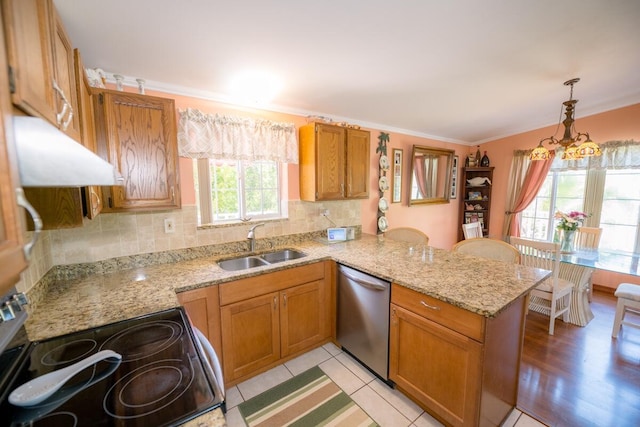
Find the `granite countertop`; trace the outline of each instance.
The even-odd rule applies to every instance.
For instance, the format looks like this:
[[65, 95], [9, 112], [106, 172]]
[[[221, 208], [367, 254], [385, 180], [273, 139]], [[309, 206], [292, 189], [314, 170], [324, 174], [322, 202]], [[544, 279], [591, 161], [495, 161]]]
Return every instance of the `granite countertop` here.
[[[49, 287], [31, 311], [26, 324], [29, 340], [39, 340], [179, 306], [176, 293], [208, 286], [329, 259], [390, 281], [487, 317], [493, 317], [548, 276], [551, 272], [461, 254], [426, 246], [394, 241], [377, 236], [363, 235], [359, 239], [342, 243], [324, 244], [314, 240], [310, 240], [286, 246], [305, 252], [307, 256], [295, 260], [234, 272], [222, 270], [217, 264], [218, 260], [247, 254], [231, 254], [205, 257], [168, 264], [164, 264], [57, 282]], [[223, 426], [225, 421], [222, 412], [218, 409], [188, 423], [192, 426]]]
[[330, 259], [428, 295], [481, 315], [493, 317], [548, 276], [548, 271], [479, 258], [435, 248], [394, 241], [369, 235], [364, 235], [359, 239], [342, 243], [324, 244], [311, 240], [287, 246], [305, 252], [307, 257], [240, 271], [224, 271], [216, 264], [218, 260], [247, 254], [230, 254], [196, 259], [62, 281], [50, 286], [27, 320], [26, 327], [30, 340], [39, 340], [178, 306], [177, 293], [310, 263]]

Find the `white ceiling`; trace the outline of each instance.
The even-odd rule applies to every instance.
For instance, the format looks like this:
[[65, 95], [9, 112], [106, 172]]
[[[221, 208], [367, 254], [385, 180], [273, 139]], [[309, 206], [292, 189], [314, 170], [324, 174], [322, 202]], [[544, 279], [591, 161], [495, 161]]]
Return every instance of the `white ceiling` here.
[[317, 2], [298, 0], [180, 0], [53, 0], [75, 46], [80, 48], [86, 66], [124, 75], [132, 85], [136, 77], [144, 78], [149, 88], [225, 101], [231, 101], [230, 85], [235, 75], [253, 70], [270, 73], [282, 81], [282, 89], [267, 109], [304, 115], [319, 115], [389, 131], [396, 131], [453, 142], [472, 144], [558, 123], [562, 101], [569, 99], [569, 90], [562, 82], [576, 76], [582, 79], [574, 88], [577, 118], [640, 102], [640, 0], [366, 0], [328, 0]]

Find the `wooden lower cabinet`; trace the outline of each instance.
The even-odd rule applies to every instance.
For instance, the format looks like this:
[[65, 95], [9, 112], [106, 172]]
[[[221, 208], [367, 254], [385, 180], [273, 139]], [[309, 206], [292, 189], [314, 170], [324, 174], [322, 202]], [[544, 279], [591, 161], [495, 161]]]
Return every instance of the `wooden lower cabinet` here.
[[283, 291], [271, 293], [221, 307], [222, 342], [225, 378], [229, 381], [237, 380], [276, 364], [283, 358], [300, 353], [326, 340], [330, 336], [329, 305], [327, 301], [328, 286], [323, 279], [289, 288]]
[[193, 325], [202, 331], [212, 344], [221, 360], [226, 385], [231, 386], [329, 340], [332, 333], [332, 305], [334, 301], [332, 294], [333, 261], [323, 261], [312, 264], [260, 275], [212, 286], [179, 293], [177, 298], [185, 308]]
[[222, 353], [220, 322], [220, 312], [218, 286], [209, 286], [208, 287], [196, 289], [189, 291], [178, 293], [177, 297], [180, 303], [185, 309], [190, 319], [191, 323], [205, 335], [214, 348], [219, 358]]
[[322, 279], [280, 292], [280, 330], [281, 356], [283, 357], [294, 354], [309, 348], [327, 338], [330, 334], [328, 294], [328, 287]]
[[460, 426], [499, 426], [516, 404], [521, 350], [524, 330], [524, 297], [519, 298], [495, 318], [486, 318], [416, 292], [394, 284], [392, 291], [390, 342], [390, 379], [396, 383], [397, 387], [410, 396], [426, 410], [447, 425]]
[[221, 321], [222, 331], [224, 376], [227, 382], [252, 373], [279, 360], [280, 356], [280, 338], [279, 297], [278, 293], [273, 293], [221, 307]]
[[316, 263], [221, 284], [220, 292], [223, 369], [226, 383], [232, 385], [279, 364], [286, 360], [329, 340], [331, 333], [331, 261], [324, 261]]

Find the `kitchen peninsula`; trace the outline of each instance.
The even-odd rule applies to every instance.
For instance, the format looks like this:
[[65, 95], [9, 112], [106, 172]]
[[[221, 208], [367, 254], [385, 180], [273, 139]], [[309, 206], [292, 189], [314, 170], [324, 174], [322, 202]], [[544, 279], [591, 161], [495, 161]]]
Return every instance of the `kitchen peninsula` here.
[[[500, 352], [513, 355], [517, 363], [507, 377], [512, 383], [498, 387], [511, 390], [512, 396], [507, 396], [511, 406], [515, 405], [518, 369], [524, 322], [524, 299], [529, 290], [549, 275], [547, 271], [472, 257], [430, 247], [409, 249], [409, 244], [387, 240], [377, 236], [363, 235], [360, 239], [326, 246], [312, 239], [296, 240], [286, 246], [307, 253], [306, 257], [271, 265], [232, 272], [222, 270], [216, 263], [217, 259], [227, 258], [233, 254], [210, 256], [172, 263], [154, 265], [102, 274], [84, 275], [66, 280], [43, 279], [43, 286], [37, 285], [28, 293], [33, 302], [26, 326], [30, 340], [38, 340], [153, 312], [180, 305], [175, 294], [187, 291], [324, 261], [335, 261], [392, 282], [400, 300], [392, 301], [401, 326], [407, 318], [417, 319], [437, 329], [440, 335], [446, 326], [457, 337], [473, 346], [471, 366], [477, 375], [476, 390], [467, 390], [469, 402], [459, 409], [463, 411], [496, 404], [495, 388], [487, 387], [487, 378], [482, 378], [482, 371], [488, 369], [504, 370], [504, 358], [487, 363], [495, 354], [494, 344], [500, 341]], [[408, 295], [417, 295], [447, 306], [439, 314], [454, 313], [456, 317], [451, 323], [431, 317], [422, 318], [405, 302]], [[57, 267], [59, 276], [69, 277], [83, 271], [101, 271], [100, 266], [81, 266]], [[403, 382], [402, 357], [396, 370], [398, 386], [418, 401], [423, 401], [411, 387]], [[482, 415], [491, 410], [474, 411], [473, 424], [482, 425], [500, 422], [493, 419], [484, 419]], [[494, 335], [491, 325], [505, 323], [500, 319], [507, 319], [511, 325], [506, 336], [503, 331]], [[458, 414], [462, 423], [468, 423], [468, 413]], [[399, 352], [406, 351], [400, 333]], [[506, 379], [489, 372], [496, 381]], [[212, 417], [222, 419], [218, 411]], [[463, 324], [469, 318], [470, 325]]]

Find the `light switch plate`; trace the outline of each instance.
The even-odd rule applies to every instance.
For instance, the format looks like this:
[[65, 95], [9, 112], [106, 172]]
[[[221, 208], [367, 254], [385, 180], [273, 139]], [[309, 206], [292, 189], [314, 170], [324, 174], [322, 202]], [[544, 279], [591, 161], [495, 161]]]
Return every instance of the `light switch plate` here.
[[170, 218], [166, 218], [164, 221], [164, 229], [165, 233], [174, 233], [175, 231], [175, 224], [174, 219]]

